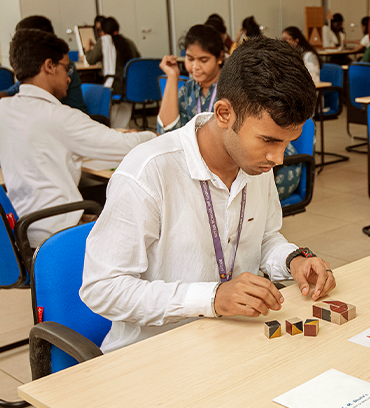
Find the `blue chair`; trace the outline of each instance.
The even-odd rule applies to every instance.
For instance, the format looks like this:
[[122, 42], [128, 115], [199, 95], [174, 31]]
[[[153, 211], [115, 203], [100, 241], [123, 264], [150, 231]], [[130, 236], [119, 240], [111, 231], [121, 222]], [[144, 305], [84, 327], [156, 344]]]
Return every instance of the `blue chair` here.
[[[369, 144], [370, 142], [370, 105], [368, 105], [366, 110], [367, 114], [367, 129]], [[370, 198], [370, 149], [368, 149], [368, 174], [367, 178], [368, 180], [368, 194]], [[370, 225], [363, 227], [362, 231], [367, 235], [370, 236]]]
[[[163, 75], [159, 76], [158, 80], [162, 98], [163, 98], [164, 91], [166, 86], [167, 78], [167, 76], [166, 75]], [[189, 79], [189, 77], [188, 76], [180, 75], [179, 79], [178, 88], [179, 90]]]
[[[315, 114], [314, 119], [320, 121], [321, 137], [321, 144], [323, 148], [323, 121], [337, 119], [343, 109], [343, 70], [340, 65], [328, 63], [324, 63], [320, 71], [320, 80], [323, 82], [329, 82], [332, 84], [330, 88], [322, 91], [319, 89], [318, 103]], [[322, 170], [324, 165], [332, 164], [344, 161], [348, 161], [349, 157], [336, 153], [324, 152], [322, 147], [321, 152], [316, 151], [317, 154], [321, 154], [322, 163], [317, 165], [321, 167], [319, 172]], [[332, 156], [336, 159], [324, 162], [324, 155]], [[323, 108], [320, 112], [320, 106]]]
[[31, 275], [31, 287], [35, 324], [30, 333], [30, 361], [33, 380], [102, 354], [99, 347], [111, 326], [111, 322], [104, 318], [92, 312], [80, 299], [79, 292], [82, 282], [82, 277], [86, 240], [94, 224], [90, 223], [70, 228], [55, 234], [42, 244], [35, 255]]
[[13, 72], [9, 69], [4, 67], [0, 67], [0, 91], [4, 91], [11, 87], [14, 83], [14, 76]]
[[315, 174], [314, 143], [315, 126], [312, 120], [308, 119], [304, 125], [302, 131], [302, 133], [298, 140], [291, 142], [299, 154], [285, 157], [283, 165], [275, 167], [274, 172], [276, 173], [281, 166], [296, 165], [302, 163], [302, 172], [300, 182], [295, 192], [289, 197], [281, 201], [282, 212], [284, 217], [306, 211], [305, 207], [312, 201]]
[[99, 84], [95, 84], [83, 83], [81, 87], [83, 98], [86, 105], [90, 114], [93, 119], [110, 126], [110, 110], [112, 93], [112, 89]]
[[347, 151], [366, 154], [368, 150], [359, 150], [358, 147], [368, 145], [367, 138], [360, 137], [351, 135], [350, 124], [352, 123], [366, 125], [367, 123], [367, 113], [365, 108], [360, 104], [355, 101], [356, 98], [370, 95], [370, 63], [362, 62], [357, 62], [350, 65], [348, 69], [348, 86], [347, 109], [347, 133], [351, 138], [356, 139], [364, 140], [364, 142], [345, 147]]
[[77, 62], [79, 61], [79, 52], [77, 51], [69, 51], [68, 54], [68, 56], [72, 61]]
[[[119, 103], [124, 101], [133, 103], [133, 118], [137, 126], [143, 129], [148, 129], [147, 110], [147, 105], [156, 103], [156, 111], [158, 111], [159, 103], [161, 99], [161, 93], [158, 84], [158, 77], [164, 74], [162, 70], [159, 67], [161, 60], [152, 58], [134, 58], [127, 62], [124, 72], [124, 84], [122, 94], [114, 94], [112, 98], [112, 103]], [[139, 110], [135, 110], [135, 105], [140, 103], [143, 107]], [[142, 118], [142, 125], [138, 125], [137, 118]]]

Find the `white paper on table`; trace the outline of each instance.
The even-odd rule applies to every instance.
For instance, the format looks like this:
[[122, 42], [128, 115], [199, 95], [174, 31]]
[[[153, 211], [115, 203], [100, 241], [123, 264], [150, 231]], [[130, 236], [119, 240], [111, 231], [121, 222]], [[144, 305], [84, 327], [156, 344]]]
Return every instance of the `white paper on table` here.
[[96, 171], [115, 169], [119, 166], [120, 162], [121, 161], [113, 161], [93, 160], [83, 161], [83, 168], [84, 168]]
[[363, 332], [349, 339], [351, 342], [370, 348], [370, 329], [368, 329]]
[[366, 408], [370, 407], [370, 383], [341, 372], [334, 369], [330, 369], [322, 374], [295, 388], [277, 397], [273, 401], [278, 403], [288, 408], [359, 408]]

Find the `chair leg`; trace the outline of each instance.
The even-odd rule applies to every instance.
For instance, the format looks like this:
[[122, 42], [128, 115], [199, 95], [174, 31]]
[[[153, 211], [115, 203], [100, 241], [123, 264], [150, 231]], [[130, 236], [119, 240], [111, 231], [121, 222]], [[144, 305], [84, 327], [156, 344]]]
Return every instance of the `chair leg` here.
[[31, 405], [27, 402], [22, 400], [23, 401], [10, 402], [0, 399], [0, 407], [5, 408], [21, 408], [30, 406]]
[[0, 353], [6, 352], [6, 351], [14, 349], [20, 347], [24, 345], [29, 344], [29, 338], [22, 340], [0, 347]]
[[[353, 145], [351, 145], [346, 147], [346, 151], [351, 152], [363, 154], [368, 154], [367, 149], [366, 150], [366, 151], [356, 149], [359, 147], [363, 146], [367, 146], [368, 144], [368, 142], [362, 142], [364, 143], [360, 143]], [[362, 139], [364, 138], [354, 137], [356, 139]]]

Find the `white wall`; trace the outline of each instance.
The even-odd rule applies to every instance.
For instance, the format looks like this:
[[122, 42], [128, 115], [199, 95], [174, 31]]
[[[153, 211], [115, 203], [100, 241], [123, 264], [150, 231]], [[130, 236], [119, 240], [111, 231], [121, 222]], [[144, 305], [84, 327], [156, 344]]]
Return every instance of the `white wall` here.
[[9, 60], [9, 44], [14, 33], [15, 27], [18, 22], [21, 18], [20, 8], [19, 1], [11, 0], [0, 0], [1, 17], [0, 22], [0, 39], [1, 57], [1, 61], [0, 61], [3, 66], [10, 67]]

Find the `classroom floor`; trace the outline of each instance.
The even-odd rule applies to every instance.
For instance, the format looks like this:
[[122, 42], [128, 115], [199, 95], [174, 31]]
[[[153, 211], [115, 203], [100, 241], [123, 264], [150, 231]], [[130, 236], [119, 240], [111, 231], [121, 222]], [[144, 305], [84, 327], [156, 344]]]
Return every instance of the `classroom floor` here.
[[[284, 218], [282, 232], [288, 240], [300, 246], [307, 246], [330, 263], [334, 268], [370, 255], [370, 238], [363, 234], [362, 229], [365, 225], [370, 225], [370, 201], [367, 190], [367, 155], [346, 152], [344, 148], [352, 142], [346, 131], [346, 112], [344, 111], [338, 120], [327, 121], [324, 126], [325, 138], [325, 150], [349, 155], [349, 161], [326, 166], [322, 172], [316, 177], [313, 199], [305, 213]], [[0, 346], [26, 337], [32, 324], [31, 307], [29, 290], [0, 290]], [[30, 370], [28, 360], [28, 345], [15, 350], [0, 354], [0, 399], [17, 400], [17, 386], [31, 380]], [[359, 125], [351, 125], [354, 135], [366, 137], [366, 127]], [[317, 145], [320, 146], [320, 135], [318, 130]], [[321, 158], [317, 157], [317, 163]]]

